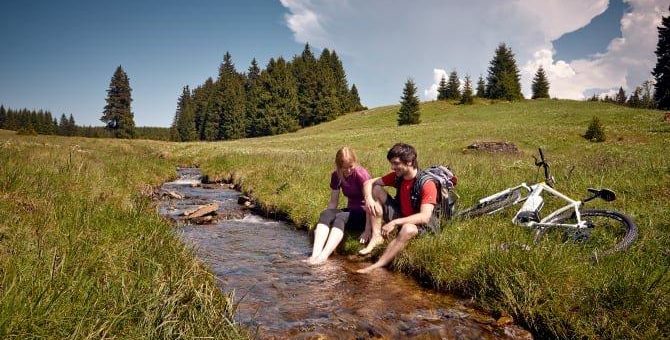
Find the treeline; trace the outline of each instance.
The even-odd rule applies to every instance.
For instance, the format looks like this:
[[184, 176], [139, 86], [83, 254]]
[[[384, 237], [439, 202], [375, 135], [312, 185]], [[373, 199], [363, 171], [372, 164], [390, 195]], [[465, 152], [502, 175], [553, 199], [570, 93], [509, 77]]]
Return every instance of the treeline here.
[[344, 113], [367, 109], [361, 105], [358, 91], [355, 85], [349, 87], [343, 66], [336, 52], [325, 48], [317, 59], [307, 43], [301, 54], [294, 56], [290, 62], [281, 57], [271, 58], [264, 69], [259, 68], [257, 61], [253, 59], [245, 73], [237, 72], [230, 53], [226, 53], [220, 66], [217, 79], [208, 78], [204, 83], [192, 90], [186, 85], [177, 101], [177, 108], [171, 129], [173, 140], [180, 141], [207, 140], [226, 140], [279, 134], [333, 120]]
[[643, 82], [641, 86], [636, 87], [629, 97], [621, 86], [616, 95], [612, 96], [606, 95], [602, 98], [600, 98], [595, 94], [587, 100], [592, 101], [600, 101], [622, 105], [634, 108], [638, 108], [655, 109], [657, 106], [654, 100], [655, 91], [652, 83], [650, 80]]

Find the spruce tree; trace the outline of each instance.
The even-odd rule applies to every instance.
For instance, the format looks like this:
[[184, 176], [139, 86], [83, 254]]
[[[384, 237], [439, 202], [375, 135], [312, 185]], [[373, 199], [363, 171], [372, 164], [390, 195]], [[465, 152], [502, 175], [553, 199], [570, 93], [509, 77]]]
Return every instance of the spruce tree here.
[[658, 38], [657, 47], [655, 53], [657, 57], [657, 62], [652, 72], [652, 73], [656, 80], [655, 85], [654, 101], [657, 108], [664, 110], [670, 109], [670, 16], [662, 17], [661, 26], [658, 27]]
[[217, 139], [223, 140], [244, 138], [246, 133], [245, 100], [244, 86], [242, 77], [235, 69], [230, 53], [226, 52], [223, 62], [220, 67], [217, 82], [217, 91], [215, 99], [215, 103], [216, 111], [219, 116], [219, 123]]
[[119, 138], [133, 138], [135, 134], [135, 126], [133, 114], [131, 110], [131, 90], [128, 77], [120, 65], [118, 66], [110, 82], [109, 88], [107, 91], [106, 105], [103, 111], [102, 122], [106, 123], [107, 130], [111, 132], [114, 137]]
[[494, 57], [491, 61], [489, 66], [487, 80], [486, 97], [491, 99], [518, 100], [523, 99], [521, 91], [519, 71], [512, 50], [505, 43], [501, 43], [496, 49]]
[[481, 98], [485, 98], [486, 94], [485, 82], [482, 76], [480, 74], [479, 80], [478, 78], [476, 93], [476, 97]]
[[72, 114], [70, 114], [69, 117], [67, 127], [68, 125], [68, 130], [69, 136], [76, 136], [77, 134], [77, 128], [76, 123]]
[[412, 79], [408, 79], [404, 87], [403, 91], [403, 95], [401, 98], [401, 107], [398, 113], [398, 125], [416, 124], [420, 124], [420, 104], [419, 99], [417, 95], [417, 89]]
[[60, 118], [59, 129], [59, 130], [58, 134], [64, 136], [68, 136], [68, 125], [67, 127], [68, 121], [66, 115], [63, 113]]
[[317, 97], [318, 79], [317, 61], [308, 44], [306, 44], [301, 55], [294, 57], [292, 64], [293, 73], [296, 81], [297, 87], [299, 114], [299, 123], [301, 127], [311, 126], [315, 124], [315, 109]]
[[334, 81], [334, 85], [336, 90], [337, 100], [339, 103], [339, 108], [336, 115], [339, 115], [346, 112], [350, 112], [353, 110], [350, 106], [348, 80], [347, 82], [346, 75], [343, 65], [336, 52], [333, 50], [330, 55], [328, 59], [333, 73]]
[[353, 84], [350, 91], [349, 95], [352, 109], [354, 111], [360, 111], [368, 109], [361, 104], [359, 94], [357, 88], [355, 84]]
[[445, 77], [444, 74], [441, 78], [438, 88], [438, 92], [437, 99], [440, 100], [447, 100], [447, 82]]
[[215, 140], [218, 134], [219, 116], [214, 114], [214, 95], [216, 91], [216, 87], [213, 79], [210, 76], [201, 87], [196, 88], [192, 96], [195, 109], [195, 113], [196, 131], [200, 140]]
[[470, 77], [466, 75], [465, 80], [464, 86], [460, 101], [460, 104], [473, 104], [474, 101], [472, 87]]
[[648, 80], [642, 83], [642, 91], [641, 106], [644, 108], [651, 109], [655, 107], [654, 103], [653, 94], [653, 83]]
[[549, 98], [549, 83], [545, 72], [542, 66], [540, 66], [537, 71], [533, 80], [532, 85], [532, 99]]
[[180, 97], [177, 104], [177, 108], [174, 121], [174, 128], [176, 135], [178, 141], [192, 141], [197, 139], [197, 134], [195, 120], [195, 109], [192, 100], [190, 90], [188, 86], [184, 86]]
[[446, 88], [446, 92], [445, 92], [447, 101], [448, 100], [459, 100], [460, 98], [460, 82], [456, 71], [455, 70], [450, 73]]
[[262, 131], [259, 130], [259, 123], [262, 119], [261, 111], [259, 111], [259, 107], [261, 100], [262, 89], [260, 81], [261, 71], [254, 57], [247, 72], [247, 75], [245, 81], [245, 87], [246, 101], [245, 106], [247, 121], [247, 136], [251, 137], [262, 136]]
[[338, 88], [336, 77], [331, 66], [331, 54], [328, 49], [324, 49], [321, 54], [317, 63], [317, 72], [318, 78], [316, 96], [313, 119], [313, 123], [316, 124], [333, 120], [341, 113], [341, 104], [339, 99]]
[[4, 105], [0, 105], [0, 129], [4, 129], [4, 124], [6, 120], [7, 116], [7, 113], [5, 108]]
[[293, 74], [285, 60], [280, 57], [275, 61], [272, 57], [265, 70], [261, 72], [260, 81], [262, 87], [261, 98], [259, 105], [259, 112], [262, 119], [257, 122], [257, 128], [261, 133], [261, 135], [274, 135], [289, 132], [293, 132], [299, 128], [298, 119], [298, 107], [297, 88]]
[[616, 96], [615, 100], [617, 104], [623, 105], [626, 103], [627, 97], [625, 92], [621, 86]]
[[641, 95], [642, 89], [638, 85], [628, 99], [627, 104], [630, 107], [634, 108], [638, 108], [642, 107]]

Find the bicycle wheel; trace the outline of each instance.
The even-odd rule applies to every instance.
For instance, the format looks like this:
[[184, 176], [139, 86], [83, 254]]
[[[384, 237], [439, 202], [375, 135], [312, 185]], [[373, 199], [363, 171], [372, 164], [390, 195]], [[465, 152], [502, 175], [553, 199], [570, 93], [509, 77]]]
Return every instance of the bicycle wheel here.
[[[589, 249], [595, 259], [628, 249], [635, 240], [638, 234], [637, 227], [630, 217], [615, 211], [595, 209], [586, 209], [580, 211], [581, 219], [586, 222], [587, 228], [578, 229], [576, 228], [564, 228], [563, 241], [579, 243]], [[550, 222], [557, 223], [576, 224], [574, 213], [569, 216], [558, 217]], [[536, 242], [546, 231], [538, 231], [536, 238]]]
[[514, 190], [493, 200], [477, 204], [477, 205], [463, 210], [456, 213], [455, 217], [462, 219], [467, 219], [476, 217], [492, 213], [512, 205], [519, 199], [521, 194], [519, 190]]

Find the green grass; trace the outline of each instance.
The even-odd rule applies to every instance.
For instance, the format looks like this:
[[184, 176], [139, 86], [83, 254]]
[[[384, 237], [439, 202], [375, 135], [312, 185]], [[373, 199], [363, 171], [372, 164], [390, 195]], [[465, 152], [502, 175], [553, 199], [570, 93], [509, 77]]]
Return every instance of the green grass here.
[[169, 223], [158, 216], [149, 196], [151, 187], [175, 176], [174, 163], [180, 160], [171, 158], [175, 144], [152, 142], [33, 136], [16, 136], [11, 132], [0, 130], [0, 338], [190, 338], [198, 336], [212, 336], [216, 338], [239, 338], [244, 336], [231, 321], [233, 306], [229, 297], [220, 293], [211, 274], [196, 261], [193, 254], [175, 236]]
[[[591, 207], [619, 210], [633, 216], [639, 227], [640, 235], [633, 247], [625, 253], [592, 262], [587, 252], [579, 246], [547, 240], [527, 251], [513, 245], [533, 244], [531, 231], [510, 224], [513, 212], [474, 220], [448, 223], [440, 235], [418, 238], [394, 263], [394, 268], [427, 279], [439, 289], [471, 296], [483, 307], [495, 312], [508, 312], [538, 336], [606, 338], [653, 338], [670, 336], [670, 275], [667, 270], [670, 265], [670, 163], [666, 150], [670, 136], [659, 111], [638, 110], [602, 103], [548, 100], [510, 103], [480, 102], [470, 107], [440, 102], [422, 103], [421, 125], [396, 126], [397, 105], [347, 115], [333, 122], [285, 135], [220, 143], [192, 143], [185, 146], [183, 155], [201, 164], [210, 175], [233, 178], [259, 199], [268, 211], [286, 213], [298, 226], [311, 227], [328, 201], [328, 181], [336, 150], [343, 145], [353, 146], [362, 162], [374, 175], [381, 175], [390, 170], [384, 154], [393, 143], [400, 141], [412, 144], [418, 149], [420, 165], [450, 164], [460, 178], [458, 190], [461, 207], [472, 204], [479, 198], [524, 181], [541, 180], [531, 158], [539, 146], [544, 148], [561, 192], [577, 198], [585, 197], [586, 187], [608, 187], [618, 192], [617, 202], [590, 202]], [[517, 145], [523, 153], [516, 155], [497, 155], [463, 152], [473, 141], [507, 140]], [[607, 142], [589, 143], [582, 136], [593, 116], [598, 116], [605, 128]], [[348, 252], [356, 249], [351, 241], [343, 248]], [[512, 244], [504, 251], [502, 244]]]
[[[425, 235], [413, 241], [393, 264], [395, 269], [428, 280], [438, 289], [472, 297], [475, 302], [494, 313], [506, 312], [541, 337], [614, 338], [667, 338], [670, 334], [670, 221], [670, 160], [667, 156], [670, 129], [659, 111], [637, 110], [604, 103], [542, 100], [511, 103], [480, 102], [469, 107], [441, 102], [422, 103], [421, 125], [397, 127], [397, 105], [345, 115], [335, 121], [284, 135], [226, 142], [173, 144], [164, 142], [73, 139], [0, 133], [0, 258], [2, 271], [0, 337], [103, 337], [189, 337], [206, 334], [219, 338], [240, 335], [229, 322], [230, 300], [218, 292], [211, 276], [173, 236], [170, 225], [158, 217], [148, 199], [139, 194], [173, 176], [175, 164], [200, 164], [210, 177], [230, 177], [255, 196], [267, 211], [280, 213], [304, 228], [311, 227], [328, 201], [328, 182], [336, 150], [345, 144], [353, 147], [372, 175], [381, 175], [390, 170], [384, 154], [393, 143], [403, 141], [418, 147], [420, 165], [450, 164], [459, 177], [458, 191], [462, 208], [502, 188], [540, 179], [531, 159], [538, 146], [545, 149], [560, 191], [574, 197], [584, 197], [586, 187], [608, 187], [618, 192], [615, 203], [593, 202], [591, 207], [616, 209], [634, 217], [641, 236], [629, 251], [593, 263], [583, 247], [547, 240], [526, 250], [516, 245], [532, 244], [532, 232], [510, 224], [513, 212], [467, 221], [446, 223], [440, 235]], [[474, 141], [502, 140], [515, 143], [523, 152], [515, 156], [463, 152]], [[592, 144], [581, 137], [593, 116], [597, 116], [605, 127], [607, 142]], [[348, 253], [357, 249], [351, 239], [342, 249]]]

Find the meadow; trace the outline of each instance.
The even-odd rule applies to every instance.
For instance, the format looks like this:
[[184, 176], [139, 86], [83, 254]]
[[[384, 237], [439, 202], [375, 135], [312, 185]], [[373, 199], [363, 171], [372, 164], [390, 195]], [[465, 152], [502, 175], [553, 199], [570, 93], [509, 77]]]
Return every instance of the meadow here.
[[[670, 273], [670, 162], [666, 149], [670, 140], [670, 123], [663, 122], [661, 111], [633, 109], [606, 103], [557, 100], [511, 102], [478, 102], [471, 106], [442, 102], [421, 103], [421, 124], [400, 127], [396, 124], [398, 105], [347, 114], [334, 121], [284, 135], [232, 141], [180, 143], [32, 136], [16, 136], [11, 132], [0, 132], [0, 258], [2, 271], [0, 336], [70, 336], [83, 337], [118, 336], [185, 337], [205, 334], [220, 337], [245, 336], [229, 319], [234, 311], [228, 296], [217, 293], [215, 281], [171, 232], [172, 225], [158, 217], [146, 194], [155, 186], [173, 177], [175, 164], [198, 164], [210, 178], [233, 180], [257, 200], [267, 215], [287, 217], [299, 228], [311, 229], [329, 198], [328, 182], [336, 150], [345, 144], [355, 149], [362, 164], [376, 177], [390, 171], [385, 155], [390, 145], [400, 141], [416, 146], [420, 165], [447, 164], [458, 174], [460, 207], [471, 205], [479, 198], [524, 181], [541, 180], [531, 156], [542, 146], [557, 180], [556, 188], [573, 197], [584, 197], [587, 187], [610, 187], [619, 195], [615, 202], [593, 201], [590, 207], [615, 209], [633, 216], [640, 230], [639, 238], [629, 251], [595, 261], [578, 245], [548, 240], [533, 245], [531, 231], [511, 224], [512, 212], [465, 221], [447, 221], [439, 235], [427, 234], [413, 241], [391, 267], [430, 283], [435, 289], [471, 297], [476, 304], [498, 315], [508, 314], [539, 337], [661, 338], [670, 336]], [[475, 141], [507, 141], [518, 145], [520, 154], [493, 154], [463, 150]], [[607, 141], [593, 144], [581, 137], [594, 115], [605, 125]], [[356, 244], [350, 239], [341, 252], [355, 252]], [[506, 244], [523, 244], [531, 247], [502, 247]]]

